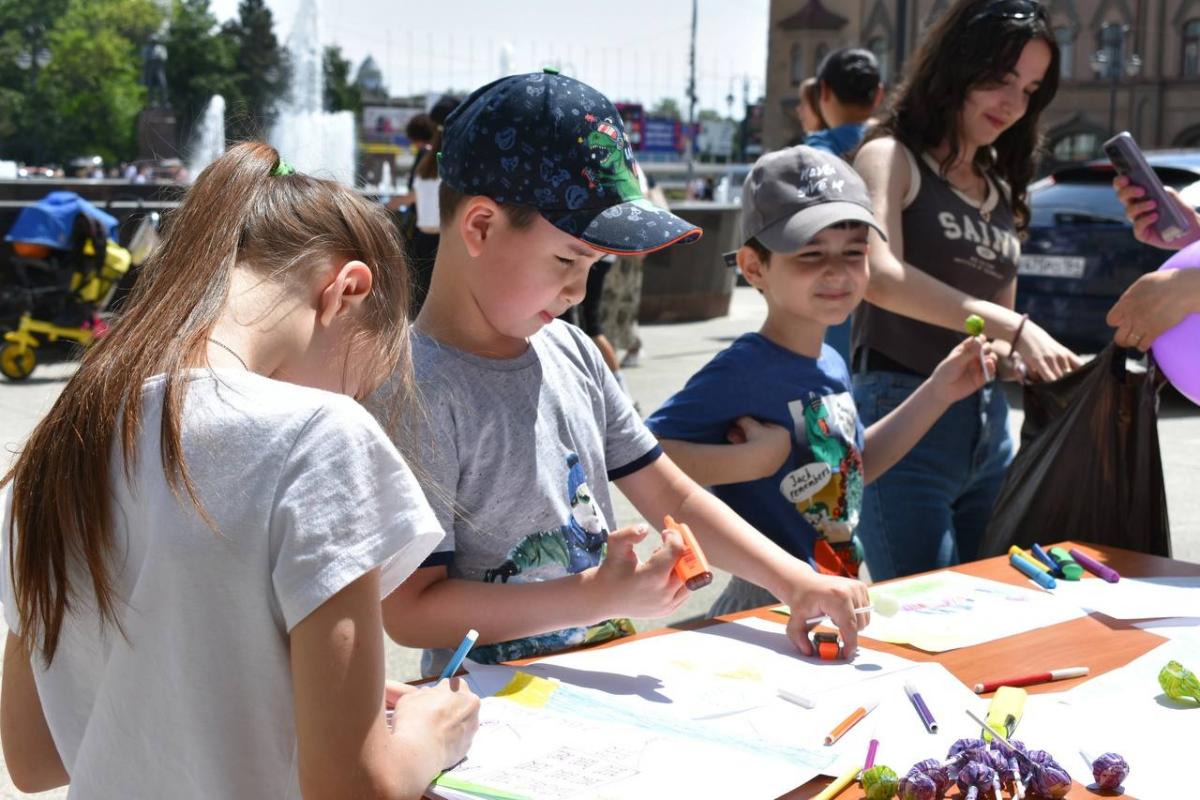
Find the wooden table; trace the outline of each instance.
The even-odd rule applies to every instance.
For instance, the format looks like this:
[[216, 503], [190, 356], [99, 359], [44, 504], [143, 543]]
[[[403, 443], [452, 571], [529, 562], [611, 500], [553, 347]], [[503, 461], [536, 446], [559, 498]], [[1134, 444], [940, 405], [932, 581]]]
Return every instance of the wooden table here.
[[[1132, 623], [1093, 613], [1088, 616], [970, 647], [934, 654], [905, 645], [897, 645], [861, 637], [862, 646], [898, 655], [916, 662], [937, 661], [968, 686], [1001, 675], [1017, 675], [1042, 668], [1047, 664], [1086, 664], [1092, 670], [1087, 677], [1027, 687], [1030, 693], [1060, 692], [1126, 664], [1161, 644], [1165, 639], [1135, 627]], [[1128, 577], [1200, 576], [1200, 565], [1108, 547], [1063, 542], [1053, 546], [1075, 547]], [[1028, 588], [1028, 579], [1008, 564], [1007, 556], [991, 558], [954, 567], [955, 571]], [[755, 616], [783, 624], [784, 618], [765, 607], [685, 626], [689, 629]], [[804, 800], [815, 795], [831, 781], [822, 776], [785, 795], [781, 800]], [[666, 628], [603, 644], [598, 647], [618, 647], [631, 640], [671, 634], [679, 628]], [[1112, 797], [1090, 791], [1077, 780], [1067, 798]], [[862, 800], [866, 797], [857, 782], [838, 795], [838, 800]], [[1029, 663], [1028, 653], [1037, 653], [1036, 663]], [[1069, 771], [1082, 777], [1079, 767]], [[537, 658], [515, 663], [530, 663]], [[948, 796], [957, 797], [957, 789]]]

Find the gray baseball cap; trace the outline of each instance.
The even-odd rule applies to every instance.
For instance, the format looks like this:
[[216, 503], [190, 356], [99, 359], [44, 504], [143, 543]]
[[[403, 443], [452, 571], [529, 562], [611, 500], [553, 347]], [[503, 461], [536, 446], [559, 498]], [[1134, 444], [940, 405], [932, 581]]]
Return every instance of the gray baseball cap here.
[[[849, 163], [838, 156], [808, 146], [800, 145], [768, 153], [759, 158], [745, 181], [742, 194], [741, 231], [743, 244], [753, 237], [772, 252], [791, 253], [799, 250], [825, 228], [843, 222], [860, 222], [874, 228], [886, 241], [886, 235], [873, 215], [871, 203], [865, 184]], [[726, 261], [736, 263], [736, 254], [726, 254]]]

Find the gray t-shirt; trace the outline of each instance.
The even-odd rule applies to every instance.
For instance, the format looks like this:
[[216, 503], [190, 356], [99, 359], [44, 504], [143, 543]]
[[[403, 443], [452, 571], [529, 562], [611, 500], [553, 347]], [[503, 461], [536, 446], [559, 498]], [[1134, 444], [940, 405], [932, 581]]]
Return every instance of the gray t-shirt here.
[[[423, 566], [447, 565], [450, 578], [499, 582], [530, 582], [560, 578], [600, 564], [614, 518], [608, 481], [636, 472], [661, 455], [661, 449], [604, 363], [598, 349], [578, 328], [556, 320], [533, 336], [528, 351], [513, 359], [491, 359], [456, 350], [416, 331], [412, 336], [414, 368], [424, 410], [416, 422], [420, 451], [418, 475], [446, 536]], [[586, 628], [576, 628], [475, 648], [470, 658], [487, 663], [524, 658], [633, 632], [627, 620], [614, 620]], [[447, 659], [443, 651], [430, 651], [422, 663], [428, 675]]]

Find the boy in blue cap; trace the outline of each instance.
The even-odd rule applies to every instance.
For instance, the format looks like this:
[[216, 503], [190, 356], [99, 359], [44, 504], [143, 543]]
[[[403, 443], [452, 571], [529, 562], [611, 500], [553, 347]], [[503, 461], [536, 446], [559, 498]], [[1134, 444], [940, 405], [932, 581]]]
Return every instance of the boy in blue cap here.
[[[865, 485], [888, 469], [916, 443], [952, 403], [974, 392], [987, 380], [982, 361], [995, 362], [989, 352], [981, 359], [982, 338], [967, 338], [941, 362], [927, 381], [896, 409], [864, 432], [850, 390], [850, 376], [844, 359], [823, 340], [828, 327], [844, 322], [861, 300], [867, 287], [868, 228], [879, 229], [865, 184], [849, 164], [837, 156], [805, 145], [766, 154], [757, 161], [742, 189], [742, 248], [728, 255], [766, 301], [767, 315], [760, 331], [745, 334], [709, 362], [646, 421], [668, 453], [694, 480], [713, 487], [714, 494], [785, 550], [825, 573], [857, 577], [861, 554], [854, 536]], [[723, 614], [775, 601], [760, 587], [735, 578], [711, 610]]]
[[433, 674], [468, 627], [481, 634], [471, 657], [486, 663], [532, 656], [631, 633], [628, 617], [666, 616], [686, 598], [687, 590], [671, 570], [684, 548], [677, 532], [663, 532], [663, 546], [643, 563], [633, 549], [650, 531], [645, 524], [611, 532], [610, 479], [648, 520], [659, 521], [668, 513], [693, 528], [710, 561], [788, 601], [795, 610], [788, 633], [802, 652], [811, 653], [805, 618], [829, 613], [852, 654], [868, 593], [859, 581], [819, 575], [750, 527], [666, 459], [585, 334], [555, 318], [582, 299], [589, 269], [604, 253], [639, 254], [700, 237], [699, 229], [642, 199], [624, 124], [608, 98], [579, 81], [548, 72], [505, 77], [472, 93], [447, 121], [440, 163], [442, 238], [430, 290], [412, 337], [413, 361], [424, 410], [411, 416], [420, 450], [418, 473], [447, 534], [437, 552], [383, 604], [385, 629], [400, 644], [427, 648], [423, 672]]

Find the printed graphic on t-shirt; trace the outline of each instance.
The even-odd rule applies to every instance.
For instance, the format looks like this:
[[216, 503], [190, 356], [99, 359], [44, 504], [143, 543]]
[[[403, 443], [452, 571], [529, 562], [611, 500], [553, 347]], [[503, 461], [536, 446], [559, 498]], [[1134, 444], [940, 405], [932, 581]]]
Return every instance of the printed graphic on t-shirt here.
[[862, 456], [856, 445], [857, 412], [850, 392], [821, 396], [811, 392], [806, 400], [795, 400], [787, 404], [793, 420], [798, 468], [784, 477], [779, 489], [819, 534], [814, 547], [814, 559], [824, 571], [856, 575], [861, 557], [854, 535], [862, 502], [863, 486]]
[[974, 251], [970, 256], [955, 255], [954, 262], [987, 274], [998, 279], [1004, 279], [1006, 262], [1009, 268], [1018, 261], [1020, 251], [1019, 240], [1012, 232], [967, 215], [944, 211], [937, 216], [944, 239], [948, 242], [965, 242], [975, 244]]
[[[508, 553], [504, 561], [483, 574], [486, 582], [518, 583], [533, 582], [562, 578], [599, 565], [605, 555], [608, 533], [604, 518], [592, 495], [580, 460], [574, 452], [566, 457], [566, 486], [572, 513], [565, 523], [554, 529], [534, 532], [521, 539]], [[541, 635], [476, 647], [471, 653], [471, 658], [481, 663], [495, 663], [528, 657], [587, 643], [600, 642], [635, 632], [631, 622], [625, 619], [615, 619], [587, 627], [570, 628]]]

